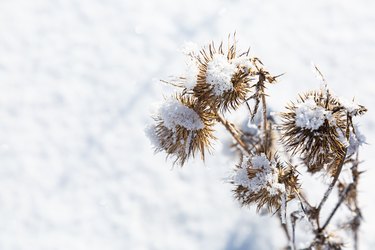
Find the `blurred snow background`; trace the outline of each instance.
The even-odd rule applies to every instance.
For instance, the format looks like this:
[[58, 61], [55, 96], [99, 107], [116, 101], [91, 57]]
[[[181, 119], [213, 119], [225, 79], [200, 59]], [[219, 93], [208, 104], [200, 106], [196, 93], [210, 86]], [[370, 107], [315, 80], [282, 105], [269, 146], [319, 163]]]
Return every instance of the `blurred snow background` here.
[[[205, 44], [212, 39], [218, 41], [226, 39], [228, 34], [237, 31], [240, 49], [251, 46], [253, 54], [261, 58], [272, 72], [286, 74], [278, 85], [269, 88], [274, 109], [281, 110], [285, 103], [299, 92], [318, 87], [319, 83], [311, 72], [310, 61], [317, 63], [338, 95], [353, 97], [370, 109], [360, 122], [370, 144], [374, 141], [375, 73], [375, 2], [368, 0], [267, 1], [223, 0], [218, 1], [166, 0], [0, 0], [0, 249], [57, 250], [184, 249], [224, 249], [228, 250], [261, 249], [276, 249], [284, 245], [284, 237], [276, 219], [256, 216], [253, 210], [241, 209], [231, 196], [231, 186], [224, 182], [236, 162], [224, 156], [208, 158], [205, 165], [199, 161], [192, 161], [183, 169], [172, 169], [162, 154], [154, 156], [150, 145], [143, 132], [144, 124], [150, 121], [149, 106], [162, 99], [162, 92], [169, 88], [157, 81], [184, 71], [184, 60], [179, 51], [185, 40]], [[361, 183], [361, 199], [365, 220], [362, 230], [361, 249], [375, 249], [375, 208], [371, 144], [362, 150], [363, 168], [368, 170]], [[219, 153], [223, 144], [218, 142], [216, 146]]]

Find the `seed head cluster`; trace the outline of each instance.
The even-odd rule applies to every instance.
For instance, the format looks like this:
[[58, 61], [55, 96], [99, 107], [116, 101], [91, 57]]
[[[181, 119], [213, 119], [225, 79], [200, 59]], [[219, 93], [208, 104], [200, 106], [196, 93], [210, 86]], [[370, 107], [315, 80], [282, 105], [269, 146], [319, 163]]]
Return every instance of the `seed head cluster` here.
[[[355, 102], [336, 97], [328, 89], [326, 84], [322, 89], [301, 94], [297, 100], [288, 104], [285, 111], [276, 116], [267, 109], [267, 92], [268, 84], [276, 83], [279, 76], [272, 76], [258, 57], [249, 57], [249, 51], [242, 53], [237, 51], [235, 39], [225, 49], [222, 42], [218, 47], [212, 42], [199, 50], [194, 46], [190, 49], [185, 49], [184, 53], [187, 57], [187, 69], [185, 75], [176, 78], [168, 83], [180, 89], [178, 93], [166, 99], [153, 117], [154, 122], [146, 130], [157, 152], [163, 151], [170, 157], [174, 159], [174, 163], [183, 166], [189, 159], [198, 155], [204, 160], [206, 151], [210, 152], [216, 138], [214, 134], [216, 124], [221, 124], [232, 138], [231, 145], [239, 158], [239, 163], [234, 170], [230, 182], [233, 186], [234, 196], [242, 206], [255, 206], [258, 212], [266, 210], [271, 213], [279, 212], [282, 226], [293, 249], [296, 249], [295, 236], [295, 226], [298, 221], [305, 219], [311, 226], [314, 237], [308, 249], [342, 249], [344, 242], [327, 228], [341, 203], [346, 205], [353, 215], [347, 224], [354, 236], [354, 241], [357, 245], [359, 228], [362, 218], [362, 213], [358, 206], [357, 188], [359, 177], [363, 172], [358, 170], [358, 148], [365, 143], [365, 137], [359, 130], [359, 126], [353, 122], [354, 117], [365, 114], [367, 109]], [[300, 183], [301, 167], [313, 174], [318, 172], [333, 177], [317, 206], [311, 204], [305, 196], [304, 183]], [[339, 195], [338, 203], [325, 222], [321, 222], [320, 211], [333, 190], [337, 188]], [[239, 126], [225, 118], [227, 113], [238, 110], [242, 105], [249, 112], [244, 117], [244, 124]], [[351, 171], [352, 182], [347, 183], [338, 178], [345, 164], [352, 164]], [[290, 212], [290, 202], [298, 205], [298, 210]], [[314, 66], [324, 84], [325, 79], [317, 67]]]
[[292, 154], [300, 154], [307, 167], [309, 172], [314, 173], [320, 171], [326, 166], [330, 172], [334, 172], [339, 160], [343, 158], [346, 152], [345, 138], [347, 127], [347, 113], [338, 100], [325, 91], [321, 90], [306, 93], [300, 96], [296, 103], [292, 103], [287, 106], [287, 111], [281, 114], [282, 122], [281, 126], [282, 136], [282, 141], [288, 151], [292, 152]]
[[211, 144], [211, 141], [215, 139], [213, 132], [213, 123], [215, 115], [209, 111], [202, 109], [202, 106], [198, 104], [196, 99], [191, 96], [181, 95], [178, 96], [174, 96], [166, 101], [159, 109], [157, 114], [153, 118], [156, 123], [148, 127], [147, 132], [153, 143], [156, 151], [165, 151], [168, 156], [172, 156], [175, 158], [175, 162], [182, 166], [190, 156], [195, 156], [198, 152], [203, 160], [204, 158], [205, 150], [210, 148]]
[[272, 161], [263, 153], [249, 158], [245, 158], [241, 165], [237, 169], [233, 178], [233, 183], [236, 187], [234, 190], [235, 197], [239, 200], [242, 205], [247, 205], [256, 204], [258, 211], [265, 206], [268, 211], [274, 211], [282, 206], [282, 200], [284, 196], [290, 197], [290, 198], [294, 196], [294, 192], [298, 189], [298, 179], [296, 174], [291, 172], [288, 168], [282, 166], [280, 162], [274, 160]]

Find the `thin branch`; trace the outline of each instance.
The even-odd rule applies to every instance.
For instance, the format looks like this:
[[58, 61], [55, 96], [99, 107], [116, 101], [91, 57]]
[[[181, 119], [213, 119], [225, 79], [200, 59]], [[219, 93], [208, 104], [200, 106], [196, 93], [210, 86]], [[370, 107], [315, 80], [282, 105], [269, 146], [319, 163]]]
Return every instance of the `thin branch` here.
[[287, 225], [286, 223], [282, 223], [281, 216], [281, 211], [278, 212], [280, 213], [278, 217], [279, 217], [280, 224], [288, 240], [289, 243], [291, 241], [291, 237], [288, 230]]
[[352, 183], [348, 185], [345, 190], [344, 189], [340, 195], [340, 198], [335, 207], [332, 211], [322, 227], [321, 226], [320, 231], [322, 231], [326, 228], [340, 206], [347, 196], [347, 195], [351, 190], [354, 186], [354, 184]]
[[[262, 107], [263, 125], [263, 130], [264, 136], [263, 141], [264, 149], [267, 153], [269, 144], [268, 146], [269, 139], [267, 127], [267, 109], [265, 96], [264, 91], [264, 86], [262, 85], [261, 87], [261, 95]], [[263, 74], [260, 74], [259, 79], [260, 83], [262, 80], [262, 84], [265, 78]]]
[[333, 179], [326, 191], [317, 209], [319, 211], [320, 211], [323, 205], [324, 205], [332, 191], [338, 179], [342, 169], [346, 157], [347, 149], [345, 149], [344, 156], [341, 158], [336, 171], [333, 177]]
[[226, 129], [232, 136], [233, 138], [238, 144], [249, 156], [253, 154], [252, 153], [248, 148], [247, 145], [243, 142], [239, 135], [239, 132], [232, 126], [234, 125], [229, 122], [219, 114], [217, 112], [217, 118], [218, 120]]

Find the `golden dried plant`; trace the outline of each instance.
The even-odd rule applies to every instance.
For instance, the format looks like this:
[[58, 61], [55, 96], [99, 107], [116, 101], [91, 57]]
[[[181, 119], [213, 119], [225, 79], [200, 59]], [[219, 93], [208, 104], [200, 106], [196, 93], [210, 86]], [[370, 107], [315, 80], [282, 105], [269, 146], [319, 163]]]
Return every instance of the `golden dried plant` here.
[[[332, 229], [328, 229], [341, 204], [345, 204], [352, 215], [340, 229], [349, 229], [353, 235], [354, 248], [358, 249], [359, 228], [362, 219], [362, 215], [358, 200], [358, 179], [363, 172], [359, 171], [358, 149], [365, 141], [364, 137], [353, 122], [355, 116], [363, 115], [367, 110], [364, 106], [334, 96], [328, 89], [323, 75], [315, 65], [315, 69], [323, 81], [325, 88], [300, 95], [297, 101], [289, 104], [286, 111], [279, 114], [280, 121], [269, 114], [267, 104], [267, 84], [275, 83], [279, 75], [273, 77], [258, 58], [249, 56], [249, 52], [238, 54], [235, 40], [224, 50], [222, 42], [217, 49], [213, 42], [200, 50], [199, 54], [191, 52], [187, 53], [189, 60], [188, 66], [192, 68], [189, 74], [177, 78], [170, 84], [177, 87], [182, 91], [166, 101], [153, 118], [155, 123], [147, 129], [157, 151], [165, 151], [167, 155], [175, 158], [174, 162], [182, 166], [190, 158], [199, 155], [204, 161], [205, 151], [210, 151], [212, 142], [216, 139], [213, 134], [217, 123], [221, 124], [232, 138], [231, 146], [237, 149], [240, 164], [236, 167], [230, 181], [233, 186], [234, 196], [242, 206], [255, 206], [258, 212], [263, 209], [273, 213], [279, 212], [281, 224], [289, 243], [287, 249], [296, 249], [296, 225], [299, 220], [306, 220], [310, 225], [313, 238], [306, 249], [341, 249], [345, 246]], [[305, 195], [307, 190], [299, 180], [301, 174], [296, 170], [303, 166], [310, 173], [320, 172], [333, 176], [319, 203], [313, 206]], [[226, 111], [235, 111], [243, 104], [247, 106], [249, 112], [245, 119], [252, 125], [248, 129], [239, 127], [225, 118]], [[324, 221], [320, 213], [335, 187], [338, 191], [339, 197], [335, 207]], [[350, 165], [352, 181], [348, 183], [339, 180], [344, 165]], [[297, 204], [298, 209], [292, 212], [286, 206], [291, 203]], [[281, 152], [278, 158], [276, 152]]]
[[255, 73], [253, 70], [251, 59], [248, 55], [248, 52], [240, 54], [237, 51], [235, 40], [232, 45], [228, 45], [226, 53], [223, 48], [223, 44], [222, 42], [216, 50], [214, 43], [209, 44], [208, 47], [202, 49], [197, 59], [199, 71], [197, 77], [197, 82], [193, 90], [194, 95], [198, 98], [198, 100], [206, 105], [216, 109], [224, 110], [235, 109], [247, 99], [251, 88], [251, 81]]
[[[182, 166], [190, 156], [194, 157], [198, 152], [204, 161], [205, 151], [210, 149], [211, 143], [215, 138], [213, 134], [213, 127], [215, 120], [215, 115], [201, 106], [194, 97], [185, 95], [178, 95], [173, 97], [160, 108], [158, 114], [152, 118], [156, 121], [156, 124], [149, 127], [149, 133], [153, 138], [156, 152], [164, 151], [168, 154], [166, 155], [175, 157], [175, 162]], [[175, 121], [171, 121], [171, 119], [175, 119]]]
[[309, 172], [314, 173], [320, 171], [326, 166], [329, 173], [334, 173], [337, 167], [338, 162], [344, 157], [346, 146], [344, 142], [347, 128], [347, 118], [345, 110], [341, 108], [339, 101], [321, 89], [320, 91], [307, 92], [306, 94], [300, 96], [296, 103], [293, 102], [287, 106], [287, 111], [281, 114], [282, 122], [280, 126], [282, 135], [282, 141], [286, 147], [293, 155], [300, 154], [307, 167]]

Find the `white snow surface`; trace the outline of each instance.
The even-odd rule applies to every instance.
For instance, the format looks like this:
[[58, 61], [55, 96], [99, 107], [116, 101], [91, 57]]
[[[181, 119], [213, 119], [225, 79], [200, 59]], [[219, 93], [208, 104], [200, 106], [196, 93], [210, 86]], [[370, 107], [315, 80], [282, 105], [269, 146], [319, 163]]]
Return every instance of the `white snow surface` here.
[[237, 68], [235, 64], [230, 63], [225, 55], [221, 54], [214, 54], [212, 60], [207, 65], [206, 78], [207, 83], [213, 86], [213, 91], [216, 96], [220, 96], [229, 91], [233, 90], [233, 85], [231, 80]]
[[332, 115], [330, 111], [326, 110], [322, 107], [318, 106], [312, 97], [310, 97], [303, 102], [299, 103], [295, 112], [296, 114], [295, 120], [296, 126], [314, 131], [314, 130], [318, 130], [323, 124], [326, 119], [329, 120], [331, 119]]
[[175, 131], [178, 125], [185, 128], [190, 131], [198, 130], [204, 128], [204, 124], [199, 115], [192, 109], [184, 105], [178, 100], [174, 98], [170, 98], [165, 101], [159, 108], [159, 114], [164, 126], [171, 130]]
[[[221, 143], [215, 143], [216, 156], [208, 156], [204, 165], [200, 160], [192, 161], [183, 168], [171, 169], [172, 161], [166, 161], [163, 154], [155, 154], [142, 129], [151, 121], [148, 108], [152, 103], [160, 102], [171, 87], [158, 81], [185, 70], [184, 58], [179, 49], [185, 41], [194, 41], [200, 45], [227, 40], [229, 33], [237, 32], [238, 48], [245, 51], [251, 45], [250, 54], [259, 57], [271, 73], [278, 74], [285, 73], [276, 84], [268, 86], [269, 104], [275, 111], [281, 111], [286, 103], [298, 94], [319, 86], [310, 71], [309, 61], [317, 62], [331, 88], [337, 95], [355, 99], [370, 110], [366, 115], [356, 119], [369, 144], [360, 147], [361, 169], [366, 171], [361, 178], [359, 195], [364, 218], [360, 238], [360, 250], [374, 249], [375, 209], [373, 182], [375, 177], [373, 153], [375, 116], [374, 60], [375, 56], [375, 2], [368, 0], [264, 1], [256, 0], [216, 1], [178, 0], [140, 0], [136, 1], [118, 0], [1, 0], [0, 6], [0, 250], [26, 249], [31, 250], [119, 250], [130, 249], [179, 250], [210, 249], [241, 250], [279, 249], [287, 244], [277, 218], [256, 215], [254, 209], [241, 208], [231, 195], [232, 186], [223, 181], [238, 162], [221, 154]], [[315, 187], [307, 192], [317, 200], [321, 195]]]

